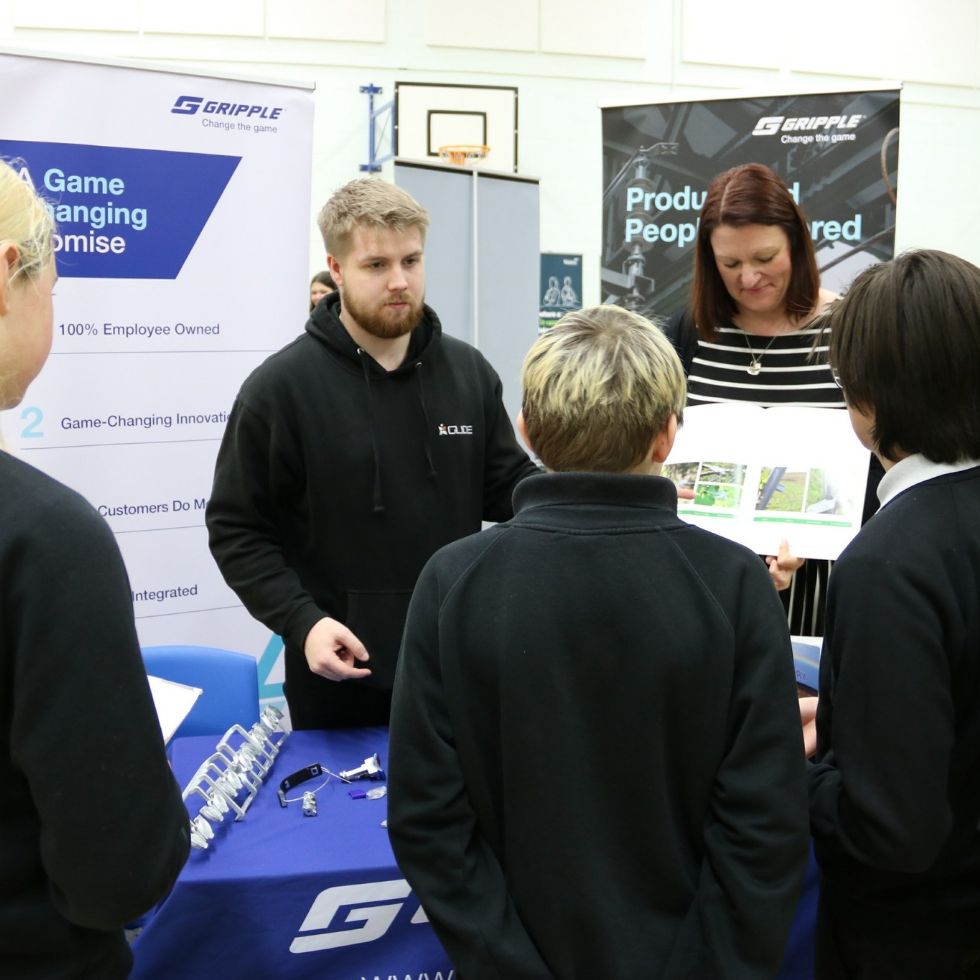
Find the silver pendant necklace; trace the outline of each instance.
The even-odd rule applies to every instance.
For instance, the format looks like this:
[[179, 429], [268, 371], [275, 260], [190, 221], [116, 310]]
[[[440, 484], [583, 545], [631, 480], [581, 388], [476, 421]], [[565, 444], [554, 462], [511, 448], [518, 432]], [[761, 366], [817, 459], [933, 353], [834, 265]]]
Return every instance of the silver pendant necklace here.
[[739, 327], [739, 331], [748, 349], [750, 356], [750, 362], [746, 369], [747, 373], [754, 377], [760, 374], [762, 370], [762, 366], [761, 362], [762, 358], [768, 351], [778, 334], [771, 337], [768, 344], [760, 351], [756, 351], [753, 347], [749, 339], [749, 335]]

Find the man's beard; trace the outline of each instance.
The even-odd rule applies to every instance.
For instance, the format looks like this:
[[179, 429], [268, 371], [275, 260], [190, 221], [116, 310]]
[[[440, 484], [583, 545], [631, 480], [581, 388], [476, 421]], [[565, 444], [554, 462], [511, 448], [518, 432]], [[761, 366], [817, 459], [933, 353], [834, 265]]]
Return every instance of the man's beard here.
[[366, 332], [380, 339], [394, 339], [412, 332], [421, 320], [423, 312], [423, 301], [416, 301], [409, 297], [392, 298], [409, 304], [404, 310], [397, 312], [387, 305], [372, 309], [359, 306], [356, 301], [341, 290], [341, 308]]

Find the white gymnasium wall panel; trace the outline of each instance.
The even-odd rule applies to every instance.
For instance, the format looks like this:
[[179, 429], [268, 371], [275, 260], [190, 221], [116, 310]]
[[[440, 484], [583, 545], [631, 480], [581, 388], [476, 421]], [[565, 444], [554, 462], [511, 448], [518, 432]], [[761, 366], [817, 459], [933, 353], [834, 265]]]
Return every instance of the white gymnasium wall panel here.
[[[793, 36], [787, 25], [791, 18], [790, 6], [778, 0], [758, 0], [749, 7], [730, 3], [726, 0], [679, 0], [682, 39], [679, 61], [770, 69], [785, 67], [791, 57], [785, 45]], [[813, 7], [806, 8], [808, 18], [813, 18]]]
[[386, 38], [386, 0], [275, 0], [266, 4], [266, 29], [269, 37], [317, 40], [383, 43]]
[[29, 28], [86, 31], [135, 31], [139, 29], [140, 5], [129, 0], [88, 0], [84, 3], [73, 0], [13, 0], [11, 7], [11, 23], [14, 28]]
[[539, 48], [538, 0], [494, 0], [493, 4], [482, 0], [426, 0], [424, 8], [426, 42], [430, 45], [533, 52]]
[[200, 35], [212, 35], [259, 38], [264, 36], [264, 0], [209, 0], [203, 3], [198, 0], [142, 0], [142, 27], [146, 32]]
[[798, 70], [832, 74], [853, 74], [881, 78], [895, 78], [941, 85], [976, 86], [980, 83], [980, 5], [974, 0], [932, 0], [926, 5], [914, 0], [875, 0], [824, 0], [819, 17], [806, 16], [804, 31], [801, 17], [797, 26], [799, 42], [793, 66]]
[[621, 58], [643, 59], [647, 56], [652, 24], [656, 23], [658, 31], [670, 32], [671, 24], [670, 2], [650, 2], [638, 3], [633, 0], [603, 0], [602, 4], [589, 0], [540, 0], [541, 50], [545, 52]]
[[939, 106], [922, 98], [930, 93], [922, 86], [910, 85], [902, 93], [902, 135], [900, 153], [900, 205], [897, 212], [896, 251], [912, 248], [937, 248], [952, 252], [980, 265], [980, 242], [977, 235], [977, 225], [980, 220], [971, 174], [975, 174], [980, 160], [980, 98], [974, 106]]

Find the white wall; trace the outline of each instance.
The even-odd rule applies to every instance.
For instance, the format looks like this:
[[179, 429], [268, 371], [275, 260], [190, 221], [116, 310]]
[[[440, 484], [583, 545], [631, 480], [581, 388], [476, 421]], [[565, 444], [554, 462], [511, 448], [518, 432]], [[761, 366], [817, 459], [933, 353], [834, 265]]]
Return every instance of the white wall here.
[[[980, 264], [980, 202], [973, 175], [980, 170], [980, 2], [967, 0], [824, 0], [819, 6], [760, 0], [749, 6], [718, 0], [205, 0], [0, 0], [0, 45], [11, 50], [68, 53], [84, 58], [143, 59], [200, 72], [316, 83], [316, 108], [312, 200], [318, 203], [357, 172], [368, 155], [367, 97], [357, 91], [368, 82], [384, 87], [383, 102], [393, 95], [395, 80], [466, 84], [515, 85], [519, 88], [520, 172], [541, 178], [541, 249], [585, 254], [585, 303], [597, 303], [602, 185], [600, 105], [722, 95], [739, 91], [758, 93], [841, 89], [884, 80], [903, 82], [898, 249], [914, 246], [945, 248]], [[310, 216], [310, 272], [322, 267], [323, 251]], [[231, 278], [251, 270], [224, 270]]]

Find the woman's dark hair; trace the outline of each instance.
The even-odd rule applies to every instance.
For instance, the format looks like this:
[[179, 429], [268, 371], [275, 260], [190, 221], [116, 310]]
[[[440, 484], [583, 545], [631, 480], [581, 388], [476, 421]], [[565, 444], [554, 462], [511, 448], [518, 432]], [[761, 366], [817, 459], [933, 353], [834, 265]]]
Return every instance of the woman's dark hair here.
[[874, 413], [875, 421], [871, 433], [880, 456], [894, 460], [904, 454], [921, 453], [934, 462], [951, 463], [980, 456], [980, 269], [963, 259], [941, 251], [919, 250], [903, 253], [894, 260], [868, 268], [857, 277], [845, 296], [833, 305], [826, 319], [830, 330], [830, 362], [838, 376], [847, 402], [860, 410]]
[[[337, 286], [330, 272], [326, 270], [317, 273], [313, 276], [310, 282], [310, 290], [315, 283], [323, 284], [333, 291], [337, 291]], [[310, 312], [312, 312], [315, 305], [311, 299], [310, 306]]]
[[805, 218], [782, 179], [766, 166], [752, 163], [733, 168], [715, 177], [709, 185], [701, 212], [695, 248], [694, 277], [691, 292], [691, 310], [701, 338], [710, 341], [716, 339], [718, 326], [737, 314], [737, 305], [727, 290], [717, 268], [710, 236], [720, 224], [736, 227], [750, 225], [780, 226], [786, 234], [790, 244], [792, 272], [786, 296], [786, 312], [792, 318], [804, 318], [816, 307], [819, 294], [819, 278], [811, 235]]

